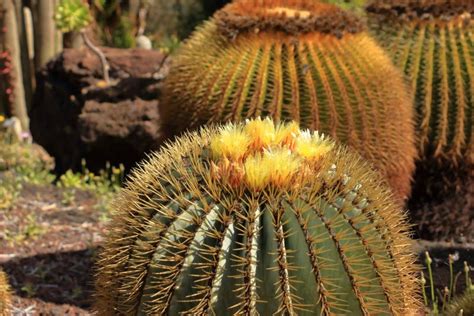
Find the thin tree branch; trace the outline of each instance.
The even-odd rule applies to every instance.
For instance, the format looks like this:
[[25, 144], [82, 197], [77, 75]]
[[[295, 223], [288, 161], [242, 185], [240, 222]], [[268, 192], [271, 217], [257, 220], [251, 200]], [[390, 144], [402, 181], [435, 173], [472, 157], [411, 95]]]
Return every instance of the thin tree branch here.
[[108, 62], [103, 52], [90, 41], [85, 32], [86, 31], [81, 31], [81, 35], [87, 47], [89, 47], [99, 58], [102, 66], [103, 78], [108, 85], [110, 82], [109, 71], [110, 67]]

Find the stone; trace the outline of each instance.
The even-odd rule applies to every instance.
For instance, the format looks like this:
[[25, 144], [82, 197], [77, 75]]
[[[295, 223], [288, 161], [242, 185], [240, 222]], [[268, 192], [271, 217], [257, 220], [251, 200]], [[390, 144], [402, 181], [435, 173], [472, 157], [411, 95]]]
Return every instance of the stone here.
[[109, 162], [114, 165], [121, 163], [130, 169], [148, 153], [159, 148], [163, 141], [160, 125], [159, 106], [160, 85], [162, 80], [166, 75], [169, 63], [165, 55], [157, 51], [141, 49], [124, 49], [102, 48], [110, 65], [111, 84], [107, 86], [102, 79], [101, 66], [98, 58], [87, 48], [80, 49], [66, 49], [59, 55], [48, 63], [37, 75], [37, 89], [30, 114], [31, 120], [31, 131], [34, 141], [41, 145], [55, 158], [56, 164], [55, 170], [59, 175], [69, 169], [77, 170], [81, 169], [81, 160], [85, 159], [89, 168], [93, 170], [101, 169]]

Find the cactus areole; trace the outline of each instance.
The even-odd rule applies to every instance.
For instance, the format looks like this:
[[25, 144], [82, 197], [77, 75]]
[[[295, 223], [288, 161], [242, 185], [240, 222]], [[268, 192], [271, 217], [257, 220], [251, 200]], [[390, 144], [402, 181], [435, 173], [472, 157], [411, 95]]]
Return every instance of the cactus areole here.
[[268, 0], [258, 1], [240, 0], [226, 6], [200, 28], [183, 47], [173, 60], [173, 65], [164, 85], [163, 98], [160, 109], [163, 119], [165, 132], [171, 136], [210, 123], [233, 121], [237, 122], [254, 117], [270, 117], [276, 121], [296, 121], [303, 128], [321, 131], [359, 151], [363, 157], [373, 162], [378, 170], [382, 172], [398, 197], [405, 198], [410, 193], [410, 181], [416, 153], [411, 105], [401, 74], [392, 64], [391, 60], [364, 31], [363, 23], [355, 16], [334, 5], [304, 0]]
[[370, 25], [380, 42], [390, 53], [396, 65], [404, 70], [415, 93], [415, 107], [418, 113], [419, 147], [423, 157], [432, 158], [454, 165], [465, 159], [474, 164], [474, 131], [473, 127], [474, 93], [474, 0], [375, 0], [366, 9], [369, 14]]
[[97, 281], [98, 315], [330, 315], [337, 314], [364, 315], [408, 315], [418, 308], [416, 272], [404, 214], [376, 173], [357, 156], [315, 132], [301, 131], [295, 123], [276, 125], [270, 120], [257, 119], [243, 124], [207, 128], [181, 138], [136, 170], [128, 185], [115, 203], [116, 212], [103, 250], [100, 255]]

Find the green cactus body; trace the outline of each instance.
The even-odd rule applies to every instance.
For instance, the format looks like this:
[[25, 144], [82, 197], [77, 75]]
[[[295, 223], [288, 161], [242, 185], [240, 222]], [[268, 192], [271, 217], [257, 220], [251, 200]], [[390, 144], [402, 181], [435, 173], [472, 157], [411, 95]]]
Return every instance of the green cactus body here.
[[3, 316], [10, 316], [11, 300], [11, 295], [7, 277], [5, 273], [1, 270], [0, 271], [0, 315]]
[[188, 129], [193, 129], [210, 122], [240, 121], [252, 117], [271, 117], [277, 121], [295, 120], [304, 128], [322, 131], [354, 148], [374, 164], [386, 177], [397, 196], [406, 197], [410, 191], [410, 181], [416, 153], [410, 98], [405, 89], [401, 74], [395, 68], [388, 57], [367, 34], [358, 18], [333, 5], [310, 1], [270, 0], [259, 1], [259, 7], [249, 0], [242, 0], [226, 6], [194, 34], [174, 59], [174, 65], [165, 83], [161, 112], [167, 133], [171, 136]]
[[300, 131], [296, 123], [274, 126], [271, 120], [254, 120], [244, 124], [202, 129], [199, 133], [187, 134], [142, 165], [135, 173], [115, 204], [116, 212], [100, 257], [97, 281], [98, 315], [273, 315], [386, 315], [408, 315], [419, 308], [417, 274], [404, 214], [376, 173], [356, 155], [315, 133]]
[[418, 147], [422, 159], [417, 169], [410, 208], [414, 211], [414, 218], [421, 225], [423, 238], [456, 238], [461, 234], [468, 238], [474, 238], [472, 227], [474, 217], [472, 200], [474, 184], [474, 128], [474, 23], [472, 15], [474, 11], [474, 2], [467, 0], [428, 0], [424, 1], [410, 0], [375, 0], [367, 6], [369, 23], [374, 34], [382, 45], [391, 55], [396, 65], [404, 71], [413, 89], [415, 109], [417, 113]]
[[380, 42], [393, 57], [395, 64], [406, 72], [415, 93], [416, 109], [419, 115], [418, 127], [420, 134], [420, 151], [425, 156], [449, 160], [453, 162], [473, 155], [473, 141], [474, 77], [474, 22], [471, 15], [474, 11], [474, 2], [463, 0], [448, 1], [430, 0], [421, 2], [413, 0], [377, 0], [367, 7], [371, 21], [371, 26]]

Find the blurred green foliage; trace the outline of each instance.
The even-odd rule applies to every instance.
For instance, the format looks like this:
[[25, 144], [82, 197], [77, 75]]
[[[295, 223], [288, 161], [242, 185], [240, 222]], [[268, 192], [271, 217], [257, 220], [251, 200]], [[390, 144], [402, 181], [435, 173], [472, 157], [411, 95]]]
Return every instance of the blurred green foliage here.
[[135, 46], [135, 27], [130, 19], [128, 12], [123, 8], [122, 3], [124, 1], [116, 0], [94, 0], [93, 2], [92, 9], [97, 26], [97, 31], [99, 31], [101, 40], [105, 46], [121, 48], [131, 48]]
[[56, 9], [54, 17], [56, 24], [58, 29], [64, 32], [68, 32], [79, 31], [83, 29], [88, 26], [91, 22], [92, 18], [89, 11], [88, 5], [81, 0], [61, 0]]
[[147, 22], [146, 34], [151, 34], [152, 40], [156, 42], [166, 42], [174, 37], [180, 40], [187, 38], [198, 25], [214, 14], [214, 12], [222, 7], [226, 4], [232, 2], [228, 0], [158, 0], [156, 1], [150, 1], [149, 12]]

